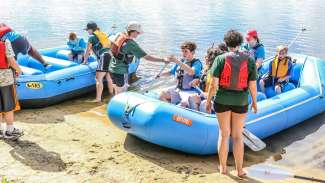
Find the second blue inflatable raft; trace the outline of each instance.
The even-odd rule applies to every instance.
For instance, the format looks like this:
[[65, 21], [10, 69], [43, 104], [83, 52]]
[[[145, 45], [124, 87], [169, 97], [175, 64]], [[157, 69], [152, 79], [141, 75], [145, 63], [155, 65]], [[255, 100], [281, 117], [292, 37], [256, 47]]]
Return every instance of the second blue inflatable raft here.
[[[53, 48], [41, 50], [40, 51], [43, 57], [50, 65], [50, 66], [46, 68], [36, 60], [27, 55], [19, 55], [17, 60], [23, 72], [23, 73], [17, 80], [17, 91], [20, 103], [24, 108], [42, 107], [57, 103], [86, 93], [95, 90], [95, 76], [97, 64], [96, 57], [92, 55], [89, 59], [89, 65], [84, 65], [68, 60], [68, 55], [69, 51], [64, 47], [60, 47], [58, 48]], [[133, 63], [129, 65], [129, 73], [131, 77], [136, 71], [139, 64], [139, 59], [135, 59]]]

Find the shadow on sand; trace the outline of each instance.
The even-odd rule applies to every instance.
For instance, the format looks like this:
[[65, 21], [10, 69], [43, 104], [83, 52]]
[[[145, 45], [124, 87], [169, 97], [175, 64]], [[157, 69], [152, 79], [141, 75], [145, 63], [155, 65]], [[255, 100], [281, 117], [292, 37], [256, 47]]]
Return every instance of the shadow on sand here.
[[49, 172], [58, 172], [65, 171], [66, 169], [66, 165], [61, 158], [60, 154], [46, 150], [37, 144], [37, 143], [26, 140], [16, 140], [18, 141], [6, 140], [8, 141], [4, 141], [13, 148], [10, 152], [9, 152], [14, 159], [20, 162], [26, 166], [30, 166], [33, 170], [37, 170]]
[[[168, 170], [179, 173], [195, 175], [204, 174], [209, 174], [218, 172], [218, 161], [216, 155], [210, 156], [201, 156], [191, 155], [165, 148], [146, 142], [131, 135], [127, 135], [124, 146], [127, 151], [136, 155]], [[325, 124], [325, 112], [302, 123], [266, 139], [267, 148], [259, 152], [254, 152], [248, 149], [245, 152], [245, 166], [249, 166], [263, 162], [267, 159], [283, 153], [283, 149], [294, 142], [304, 139], [308, 135], [312, 134]], [[250, 178], [242, 180], [237, 179], [235, 176], [230, 175], [229, 177], [241, 182], [260, 182]], [[234, 169], [234, 161], [232, 156], [229, 156], [228, 164], [231, 172]]]

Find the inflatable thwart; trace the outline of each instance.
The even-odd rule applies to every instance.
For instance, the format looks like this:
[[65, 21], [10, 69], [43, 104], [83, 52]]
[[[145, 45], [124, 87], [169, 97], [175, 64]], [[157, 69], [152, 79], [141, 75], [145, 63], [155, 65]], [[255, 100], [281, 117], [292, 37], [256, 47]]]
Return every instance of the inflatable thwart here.
[[[54, 48], [39, 50], [43, 57], [50, 65], [46, 68], [35, 59], [27, 55], [19, 55], [17, 60], [24, 73], [17, 79], [17, 91], [20, 103], [22, 107], [27, 108], [42, 107], [57, 103], [73, 97], [79, 96], [95, 89], [95, 76], [97, 64], [95, 55], [88, 58], [89, 64], [85, 65], [70, 61], [68, 59], [69, 50], [65, 47], [57, 47], [59, 48]], [[135, 59], [133, 63], [130, 64], [129, 69], [130, 75], [135, 74], [139, 63], [139, 59]]]
[[[217, 153], [218, 125], [215, 114], [207, 114], [160, 101], [154, 97], [156, 94], [151, 93], [143, 94], [131, 92], [126, 92], [113, 97], [110, 101], [107, 108], [108, 117], [114, 125], [123, 130], [146, 141], [162, 146], [188, 153], [204, 155]], [[325, 111], [325, 100], [323, 96], [325, 90], [324, 86], [325, 82], [325, 62], [317, 58], [304, 55], [297, 54], [291, 55], [295, 63], [291, 75], [290, 83], [284, 87], [282, 94], [276, 95], [273, 88], [267, 88], [266, 95], [259, 93], [258, 114], [249, 113], [245, 123], [245, 128], [260, 138], [265, 138], [297, 124], [305, 120]], [[268, 71], [269, 62], [265, 62], [261, 71], [262, 74]]]

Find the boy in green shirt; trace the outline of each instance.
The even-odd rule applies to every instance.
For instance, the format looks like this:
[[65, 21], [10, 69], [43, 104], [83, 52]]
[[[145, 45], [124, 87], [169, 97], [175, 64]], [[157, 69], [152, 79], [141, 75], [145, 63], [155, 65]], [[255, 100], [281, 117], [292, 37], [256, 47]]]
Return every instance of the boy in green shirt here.
[[115, 94], [122, 92], [127, 90], [127, 80], [126, 78], [128, 74], [128, 66], [132, 61], [134, 57], [140, 58], [144, 58], [146, 60], [154, 62], [163, 62], [167, 63], [171, 61], [170, 57], [161, 58], [151, 55], [147, 54], [135, 41], [138, 36], [143, 33], [142, 27], [139, 23], [135, 22], [129, 22], [126, 28], [125, 32], [120, 33], [113, 42], [112, 45], [113, 58], [112, 59], [109, 68], [114, 86]]

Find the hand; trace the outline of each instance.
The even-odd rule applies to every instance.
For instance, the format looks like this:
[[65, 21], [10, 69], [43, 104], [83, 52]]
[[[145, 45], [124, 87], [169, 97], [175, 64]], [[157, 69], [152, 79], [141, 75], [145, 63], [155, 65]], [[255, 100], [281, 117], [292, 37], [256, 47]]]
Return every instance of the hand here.
[[163, 62], [168, 63], [172, 62], [172, 56], [167, 56], [163, 58]]
[[20, 69], [18, 70], [16, 70], [15, 73], [16, 77], [18, 77], [22, 74], [22, 70]]
[[257, 107], [257, 103], [255, 102], [253, 102], [251, 106], [251, 110], [256, 114], [258, 110]]
[[211, 107], [212, 103], [208, 101], [206, 103], [206, 112], [210, 114], [211, 114]]
[[287, 80], [287, 78], [283, 77], [285, 78], [279, 78], [278, 81], [279, 83], [283, 82]]
[[200, 83], [200, 80], [199, 79], [195, 79], [191, 81], [193, 82], [190, 83], [190, 86], [194, 87], [198, 87]]

